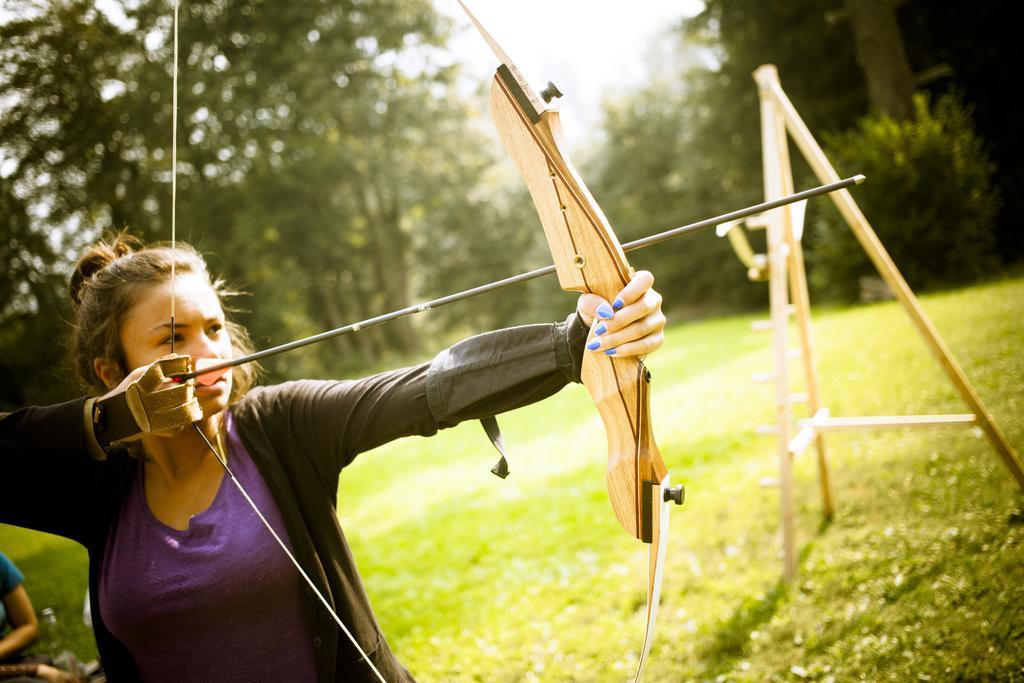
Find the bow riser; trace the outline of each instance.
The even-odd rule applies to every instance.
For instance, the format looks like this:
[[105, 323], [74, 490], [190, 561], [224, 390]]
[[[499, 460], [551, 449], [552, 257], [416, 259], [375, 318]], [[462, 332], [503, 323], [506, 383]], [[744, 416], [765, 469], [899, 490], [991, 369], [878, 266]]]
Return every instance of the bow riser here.
[[[502, 142], [523, 175], [542, 222], [561, 287], [567, 291], [596, 294], [612, 302], [634, 273], [604, 215], [562, 150], [561, 128], [558, 112], [552, 108], [536, 109], [536, 97], [522, 84], [516, 73], [502, 66], [493, 80], [490, 95], [491, 112]], [[586, 354], [581, 376], [602, 417], [608, 441], [607, 486], [612, 507], [622, 527], [633, 536], [649, 544], [656, 532], [661, 503], [652, 500], [651, 485], [658, 485], [668, 473], [652, 436], [649, 412], [649, 375], [642, 362], [634, 358], [614, 359], [604, 354]]]

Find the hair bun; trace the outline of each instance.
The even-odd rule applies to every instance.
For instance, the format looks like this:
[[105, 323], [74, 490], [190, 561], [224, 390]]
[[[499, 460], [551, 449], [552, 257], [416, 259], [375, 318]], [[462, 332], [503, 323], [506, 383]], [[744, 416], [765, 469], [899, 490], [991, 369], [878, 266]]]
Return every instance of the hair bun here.
[[94, 275], [108, 266], [119, 258], [131, 254], [140, 243], [138, 239], [125, 232], [121, 232], [106, 240], [101, 240], [87, 248], [77, 262], [70, 280], [69, 290], [71, 298], [76, 305], [81, 305], [86, 290], [91, 282]]

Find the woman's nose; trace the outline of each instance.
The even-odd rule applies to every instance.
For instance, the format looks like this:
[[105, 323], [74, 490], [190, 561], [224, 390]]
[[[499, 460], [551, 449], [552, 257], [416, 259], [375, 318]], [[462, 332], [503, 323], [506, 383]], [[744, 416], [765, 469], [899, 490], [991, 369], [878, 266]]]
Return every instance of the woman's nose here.
[[220, 357], [219, 349], [214, 340], [204, 333], [200, 333], [190, 340], [188, 352], [195, 360], [202, 358], [216, 358]]

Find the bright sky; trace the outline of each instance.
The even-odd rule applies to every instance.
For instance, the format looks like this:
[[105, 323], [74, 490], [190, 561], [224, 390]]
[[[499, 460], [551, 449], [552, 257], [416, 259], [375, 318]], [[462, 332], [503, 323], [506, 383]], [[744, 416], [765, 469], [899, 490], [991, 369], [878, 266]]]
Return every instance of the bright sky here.
[[[476, 17], [520, 69], [537, 92], [550, 80], [566, 95], [558, 101], [569, 143], [591, 136], [586, 131], [599, 124], [599, 107], [602, 97], [622, 87], [634, 85], [643, 80], [649, 63], [660, 51], [656, 46], [666, 32], [703, 9], [703, 0], [639, 0], [629, 3], [619, 0], [518, 0], [514, 2], [489, 0], [465, 0]], [[478, 73], [484, 82], [499, 64], [490, 49], [472, 26], [455, 0], [434, 0], [436, 10], [455, 18], [460, 30], [451, 44], [456, 59], [471, 73]]]

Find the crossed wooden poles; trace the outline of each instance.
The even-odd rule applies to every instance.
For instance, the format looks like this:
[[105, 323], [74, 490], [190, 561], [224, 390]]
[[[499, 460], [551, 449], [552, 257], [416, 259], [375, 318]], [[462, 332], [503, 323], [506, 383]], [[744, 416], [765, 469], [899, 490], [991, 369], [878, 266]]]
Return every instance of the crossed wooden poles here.
[[[750, 280], [769, 280], [770, 321], [754, 323], [756, 329], [771, 330], [774, 371], [754, 378], [775, 384], [776, 422], [762, 431], [776, 434], [785, 579], [788, 583], [796, 576], [792, 459], [813, 444], [816, 448], [824, 518], [831, 519], [834, 509], [824, 437], [828, 431], [905, 427], [980, 426], [1017, 483], [1024, 489], [1024, 470], [1021, 460], [1007, 440], [846, 188], [829, 195], [887, 285], [899, 302], [969, 409], [968, 414], [833, 417], [822, 403], [818, 385], [808, 291], [800, 238], [803, 224], [803, 202], [763, 214], [747, 226], [767, 228], [767, 254], [754, 254], [737, 221], [719, 227], [719, 236], [728, 235], [740, 259], [747, 267]], [[759, 88], [765, 198], [769, 200], [792, 193], [793, 182], [787, 137], [791, 137], [821, 183], [837, 181], [839, 177], [783, 90], [775, 66], [763, 65], [752, 74]], [[792, 393], [788, 365], [792, 359], [800, 359], [806, 392]], [[805, 403], [810, 417], [794, 420], [793, 404]], [[788, 338], [790, 317], [794, 319], [798, 346], [791, 349]]]

